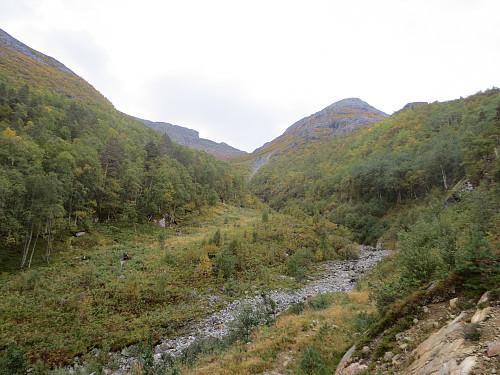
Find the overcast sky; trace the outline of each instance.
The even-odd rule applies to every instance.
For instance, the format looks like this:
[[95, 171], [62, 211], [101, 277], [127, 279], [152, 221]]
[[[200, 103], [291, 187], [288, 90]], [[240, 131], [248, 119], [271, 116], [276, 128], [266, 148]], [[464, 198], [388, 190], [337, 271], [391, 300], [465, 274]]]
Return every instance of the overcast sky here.
[[93, 85], [122, 112], [150, 120], [168, 122], [198, 130], [200, 136], [250, 151], [275, 138], [296, 121], [344, 98], [357, 96], [389, 115], [411, 101], [442, 101], [464, 97], [500, 84], [500, 0], [494, 0], [302, 0], [174, 0], [0, 0], [0, 28], [31, 47], [57, 59]]

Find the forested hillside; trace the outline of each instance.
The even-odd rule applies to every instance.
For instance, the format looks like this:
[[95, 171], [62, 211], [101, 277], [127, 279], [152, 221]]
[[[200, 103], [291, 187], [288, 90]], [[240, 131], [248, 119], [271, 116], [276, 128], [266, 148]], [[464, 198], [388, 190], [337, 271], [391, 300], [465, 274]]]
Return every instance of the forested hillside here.
[[229, 165], [219, 161], [210, 155], [175, 144], [166, 136], [115, 110], [112, 105], [87, 83], [67, 69], [59, 69], [62, 64], [53, 66], [42, 61], [56, 61], [38, 53], [32, 52], [42, 63], [28, 56], [21, 54], [2, 45], [0, 83], [0, 231], [2, 255], [12, 261], [12, 252], [21, 249], [16, 261], [21, 268], [30, 265], [33, 251], [43, 243], [46, 248], [46, 260], [50, 261], [50, 252], [54, 238], [88, 228], [91, 222], [117, 220], [131, 223], [158, 219], [167, 216], [172, 222], [177, 215], [220, 201], [241, 202], [245, 188], [243, 179], [234, 173]]
[[310, 141], [279, 157], [273, 158], [251, 179], [251, 190], [277, 210], [298, 215], [320, 215], [333, 222], [346, 225], [354, 232], [358, 241], [373, 244], [391, 224], [383, 218], [392, 209], [420, 201], [434, 191], [447, 192], [451, 194], [462, 185], [456, 186], [461, 180], [464, 186], [477, 187], [481, 181], [488, 182], [498, 181], [499, 171], [497, 154], [500, 143], [500, 90], [493, 89], [467, 98], [443, 103], [424, 104], [407, 108], [367, 127], [358, 128], [347, 134]]

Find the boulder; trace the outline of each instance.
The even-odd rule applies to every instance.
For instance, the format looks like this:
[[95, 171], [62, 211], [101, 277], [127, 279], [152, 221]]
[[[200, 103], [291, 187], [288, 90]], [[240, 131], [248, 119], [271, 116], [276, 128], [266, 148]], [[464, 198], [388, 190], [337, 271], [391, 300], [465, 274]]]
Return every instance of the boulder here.
[[336, 375], [346, 374], [344, 372], [344, 371], [348, 366], [348, 365], [352, 360], [352, 356], [357, 347], [353, 346], [345, 353], [336, 369], [335, 374]]
[[496, 342], [492, 342], [488, 343], [487, 348], [487, 354], [489, 357], [498, 356], [500, 355], [500, 341], [494, 341]]
[[[467, 346], [467, 342], [462, 337], [463, 325], [466, 315], [463, 311], [459, 316], [449, 323], [433, 334], [413, 351], [412, 354], [416, 359], [407, 369], [409, 374], [469, 374], [477, 361], [477, 356], [470, 356], [471, 348]], [[465, 358], [458, 362], [457, 358]]]
[[487, 291], [482, 295], [477, 304], [480, 305], [485, 304], [483, 305], [489, 304], [489, 303], [491, 300], [491, 292]]
[[456, 309], [454, 308], [458, 308], [457, 307], [458, 298], [454, 298], [449, 301], [450, 307]]
[[485, 307], [487, 308], [477, 310], [474, 315], [471, 319], [471, 323], [479, 323], [487, 319], [487, 318], [492, 311], [492, 308], [490, 307]]
[[391, 352], [386, 352], [383, 358], [384, 362], [392, 362], [393, 356], [394, 358], [394, 354]]

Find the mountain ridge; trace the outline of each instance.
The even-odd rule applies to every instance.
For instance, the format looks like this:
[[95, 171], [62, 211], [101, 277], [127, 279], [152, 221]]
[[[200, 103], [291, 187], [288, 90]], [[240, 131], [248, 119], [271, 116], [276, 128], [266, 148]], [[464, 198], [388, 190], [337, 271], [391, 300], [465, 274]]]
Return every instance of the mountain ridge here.
[[199, 137], [199, 131], [165, 122], [156, 122], [135, 117], [134, 118], [140, 121], [144, 124], [163, 133], [168, 135], [174, 142], [188, 147], [206, 152], [222, 160], [226, 160], [233, 157], [244, 155], [247, 153], [222, 142], [218, 143], [211, 140]]
[[0, 45], [3, 45], [12, 50], [26, 57], [28, 57], [38, 62], [55, 68], [63, 72], [74, 74], [76, 74], [68, 68], [63, 64], [54, 58], [41, 53], [30, 47], [13, 37], [2, 29], [0, 29]]
[[303, 118], [297, 121], [285, 130], [283, 134], [271, 141], [266, 143], [262, 146], [251, 153], [242, 157], [238, 161], [249, 163], [250, 167], [249, 178], [251, 178], [265, 165], [273, 158], [287, 153], [295, 148], [307, 146], [311, 141], [315, 141], [330, 137], [335, 137], [350, 132], [358, 127], [376, 123], [389, 115], [377, 109], [366, 102], [358, 98], [346, 98], [335, 102], [317, 112]]
[[[0, 28], [0, 67], [2, 71], [18, 77], [34, 86], [44, 87], [49, 86], [56, 92], [63, 94], [70, 99], [89, 100], [94, 100], [113, 107], [115, 106], [90, 84], [59, 61], [32, 48], [15, 38]], [[130, 116], [148, 126], [168, 135], [177, 143], [195, 149], [204, 151], [217, 157], [222, 160], [245, 154], [244, 152], [224, 143], [219, 143], [206, 139], [200, 138], [197, 131], [164, 122], [154, 122]]]

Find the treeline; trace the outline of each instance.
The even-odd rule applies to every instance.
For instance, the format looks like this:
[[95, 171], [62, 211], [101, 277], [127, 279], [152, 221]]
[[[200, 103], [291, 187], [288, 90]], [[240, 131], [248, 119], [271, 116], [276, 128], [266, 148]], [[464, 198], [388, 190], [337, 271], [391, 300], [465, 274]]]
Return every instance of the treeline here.
[[46, 241], [48, 262], [53, 240], [57, 234], [86, 229], [94, 221], [119, 220], [129, 222], [158, 219], [167, 215], [171, 221], [178, 215], [218, 201], [231, 201], [238, 204], [242, 199], [245, 185], [242, 177], [235, 174], [230, 166], [205, 153], [192, 150], [174, 143], [166, 136], [113, 109], [105, 102], [79, 100], [45, 90], [30, 89], [28, 85], [13, 85], [6, 76], [0, 75], [0, 241], [2, 247], [22, 246], [23, 252], [21, 267], [28, 265], [37, 241]]
[[500, 90], [492, 89], [464, 99], [447, 102], [416, 106], [397, 113], [371, 126], [340, 137], [311, 142], [305, 146], [273, 159], [254, 176], [251, 183], [254, 192], [277, 210], [298, 215], [309, 215], [320, 214], [333, 222], [348, 226], [360, 242], [373, 243], [385, 230], [386, 224], [382, 219], [389, 209], [399, 204], [422, 198], [434, 190], [451, 190], [459, 181], [464, 179], [476, 186], [485, 178], [495, 180], [500, 178], [498, 152], [500, 144]]

